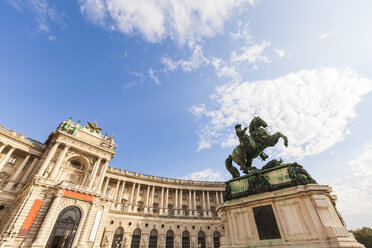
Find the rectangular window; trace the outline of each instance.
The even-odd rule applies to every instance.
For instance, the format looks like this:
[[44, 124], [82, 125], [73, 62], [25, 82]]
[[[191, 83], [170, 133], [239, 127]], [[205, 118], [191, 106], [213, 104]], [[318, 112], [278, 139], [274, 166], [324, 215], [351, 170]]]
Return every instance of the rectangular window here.
[[14, 165], [15, 161], [16, 163], [16, 158], [12, 157], [11, 157], [8, 162], [10, 164]]

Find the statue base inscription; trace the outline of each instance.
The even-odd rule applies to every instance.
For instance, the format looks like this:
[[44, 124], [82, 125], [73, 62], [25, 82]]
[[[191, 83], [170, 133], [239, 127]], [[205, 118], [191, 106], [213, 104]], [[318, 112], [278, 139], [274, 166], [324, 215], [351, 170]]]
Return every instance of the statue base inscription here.
[[[309, 184], [303, 185], [301, 179], [293, 180], [289, 164], [268, 170], [264, 170], [253, 177], [249, 175], [231, 180], [227, 182], [230, 192], [224, 196], [228, 198], [218, 209], [225, 229], [225, 234], [222, 240], [222, 248], [259, 247], [340, 247], [365, 247], [356, 241], [353, 235], [347, 229], [340, 214], [335, 207], [335, 200], [330, 193], [332, 189], [327, 185]], [[254, 184], [264, 176], [267, 182], [260, 186]], [[258, 193], [265, 188], [269, 189], [265, 192]]]

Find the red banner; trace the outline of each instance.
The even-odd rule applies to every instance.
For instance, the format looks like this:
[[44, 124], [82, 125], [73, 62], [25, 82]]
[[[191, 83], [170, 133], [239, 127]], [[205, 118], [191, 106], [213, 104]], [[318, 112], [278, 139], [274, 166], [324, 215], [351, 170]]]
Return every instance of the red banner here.
[[26, 237], [41, 207], [43, 203], [43, 200], [35, 200], [35, 201], [26, 219], [19, 232], [17, 236], [20, 237]]
[[67, 190], [65, 190], [63, 195], [69, 197], [77, 199], [84, 200], [92, 202], [94, 198], [94, 196], [89, 195], [81, 193], [71, 191]]

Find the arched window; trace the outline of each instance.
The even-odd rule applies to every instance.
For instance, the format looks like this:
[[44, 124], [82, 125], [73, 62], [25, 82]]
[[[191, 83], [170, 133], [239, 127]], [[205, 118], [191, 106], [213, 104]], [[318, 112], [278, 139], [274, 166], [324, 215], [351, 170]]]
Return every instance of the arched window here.
[[158, 234], [157, 230], [153, 229], [150, 233], [149, 244], [149, 248], [157, 248], [157, 244]]
[[174, 234], [172, 230], [168, 230], [166, 234], [166, 248], [174, 248]]
[[112, 243], [112, 248], [121, 248], [122, 244], [123, 236], [124, 232], [123, 228], [119, 227], [115, 230], [115, 231]]
[[140, 228], [139, 230], [138, 228], [134, 230], [132, 235], [131, 248], [138, 248], [140, 247], [141, 233]]
[[215, 231], [213, 235], [214, 248], [219, 248], [220, 246], [220, 233], [216, 231]]
[[198, 247], [202, 248], [206, 248], [206, 245], [205, 236], [204, 232], [200, 231], [198, 233]]
[[184, 231], [182, 234], [182, 248], [190, 248], [190, 236], [188, 231]]
[[49, 248], [55, 247], [64, 248], [68, 248], [72, 247], [73, 241], [80, 222], [81, 217], [81, 213], [80, 209], [74, 206], [69, 206], [62, 210], [58, 216], [57, 221], [56, 221], [49, 238], [46, 247]]

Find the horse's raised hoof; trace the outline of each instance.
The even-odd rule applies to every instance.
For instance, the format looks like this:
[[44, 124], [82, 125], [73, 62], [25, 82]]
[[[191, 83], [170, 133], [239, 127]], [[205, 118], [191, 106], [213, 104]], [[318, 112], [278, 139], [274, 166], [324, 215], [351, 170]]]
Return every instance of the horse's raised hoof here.
[[288, 140], [285, 140], [284, 143], [285, 146], [288, 147]]

